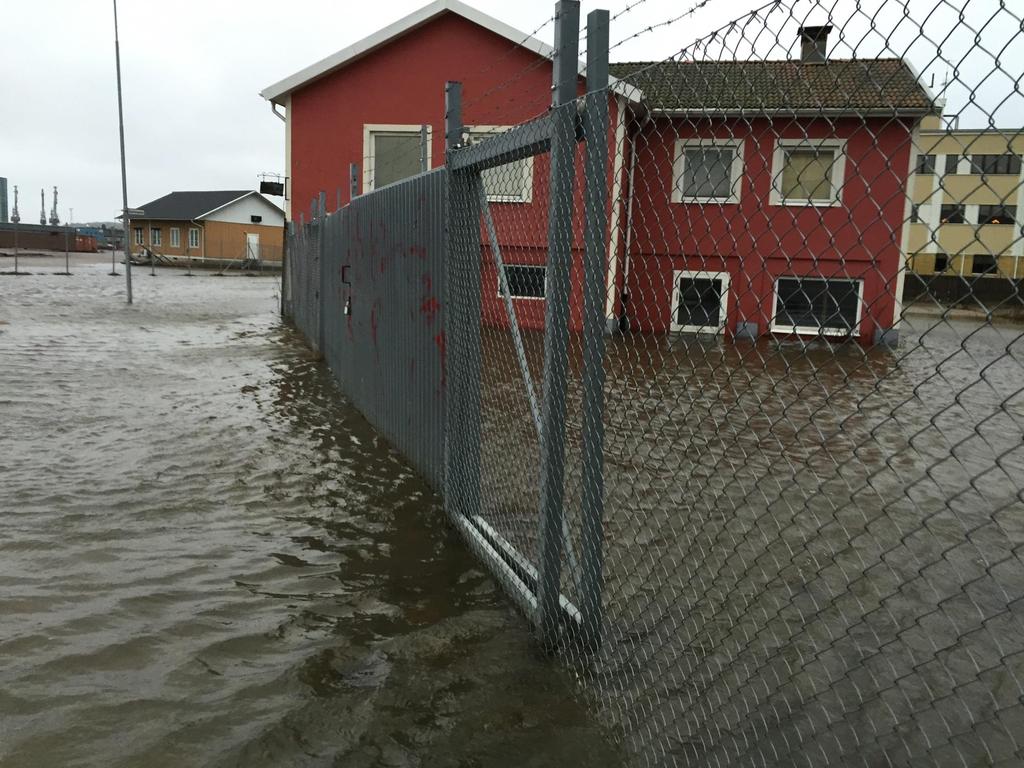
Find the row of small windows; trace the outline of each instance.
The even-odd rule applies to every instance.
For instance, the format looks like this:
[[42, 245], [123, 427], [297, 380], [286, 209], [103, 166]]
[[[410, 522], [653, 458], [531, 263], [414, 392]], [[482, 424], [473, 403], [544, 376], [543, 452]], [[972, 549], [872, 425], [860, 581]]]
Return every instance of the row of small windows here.
[[[840, 140], [778, 140], [772, 162], [773, 202], [777, 204], [796, 204], [837, 205], [843, 181], [845, 160], [844, 143]], [[672, 195], [673, 202], [737, 203], [739, 199], [743, 168], [743, 141], [728, 139], [690, 139], [677, 142]]]
[[[775, 307], [772, 329], [777, 331], [839, 335], [851, 334], [857, 326], [861, 299], [861, 281], [850, 279], [832, 279], [788, 276], [776, 278]], [[673, 327], [678, 330], [718, 332], [724, 326], [728, 299], [729, 273], [683, 273], [676, 276], [672, 313]], [[546, 268], [542, 265], [505, 264], [503, 269], [510, 296], [519, 299], [543, 299], [546, 294]]]
[[[978, 205], [977, 225], [1015, 224], [1017, 220], [1017, 206], [997, 205]], [[966, 205], [961, 203], [940, 205], [940, 224], [963, 224], [972, 223], [967, 220]], [[913, 205], [911, 209], [911, 223], [920, 223], [920, 205]]]
[[[1021, 171], [1022, 160], [1020, 156], [1013, 154], [974, 154], [969, 156], [969, 173], [977, 175], [1019, 175]], [[922, 154], [917, 156], [916, 173], [926, 175], [930, 175], [936, 172], [937, 154]], [[945, 156], [945, 175], [956, 175], [961, 155], [950, 154]]]
[[[158, 227], [151, 227], [149, 231], [149, 244], [152, 246], [162, 246], [162, 230]], [[180, 247], [180, 228], [176, 227], [169, 227], [170, 247], [176, 248]], [[188, 237], [190, 248], [198, 248], [200, 241], [199, 228], [189, 228]], [[134, 243], [137, 245], [145, 245], [143, 227], [134, 227]]]

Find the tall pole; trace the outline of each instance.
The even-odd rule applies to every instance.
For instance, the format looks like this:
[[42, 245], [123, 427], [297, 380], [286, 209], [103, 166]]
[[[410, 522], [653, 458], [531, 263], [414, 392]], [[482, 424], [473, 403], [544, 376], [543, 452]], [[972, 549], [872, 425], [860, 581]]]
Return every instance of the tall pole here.
[[117, 13], [117, 1], [113, 0], [115, 40], [115, 53], [117, 86], [121, 169], [122, 191], [122, 219], [124, 231], [123, 247], [125, 262], [126, 288], [128, 305], [133, 303], [131, 274], [130, 246], [129, 241], [130, 225], [127, 192], [123, 108]]

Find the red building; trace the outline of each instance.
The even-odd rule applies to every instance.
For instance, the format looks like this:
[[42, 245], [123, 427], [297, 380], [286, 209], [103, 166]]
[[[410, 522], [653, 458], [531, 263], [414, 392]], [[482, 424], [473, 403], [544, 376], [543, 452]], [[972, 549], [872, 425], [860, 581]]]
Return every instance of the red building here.
[[[809, 334], [877, 339], [897, 326], [902, 279], [901, 233], [910, 213], [905, 186], [914, 157], [912, 138], [918, 121], [933, 108], [932, 100], [908, 65], [897, 59], [837, 60], [826, 57], [828, 27], [801, 28], [802, 53], [794, 60], [633, 63], [612, 64], [609, 188], [608, 322], [647, 332], [694, 331], [742, 336]], [[544, 113], [550, 98], [550, 47], [456, 0], [438, 0], [404, 19], [266, 89], [262, 95], [284, 111], [292, 220], [323, 190], [330, 209], [350, 201], [350, 165], [356, 163], [361, 193], [444, 163], [444, 83], [450, 79], [463, 82], [463, 119], [472, 141]], [[542, 328], [547, 221], [547, 159], [541, 156], [493, 171], [484, 179], [520, 324]], [[485, 315], [490, 322], [505, 322], [493, 259], [485, 244], [482, 259]], [[578, 329], [582, 283], [576, 258], [571, 323]], [[581, 225], [577, 216], [573, 246], [578, 258], [582, 246]], [[582, 211], [581, 178], [577, 177], [577, 211]], [[587, 87], [581, 70], [580, 93]]]

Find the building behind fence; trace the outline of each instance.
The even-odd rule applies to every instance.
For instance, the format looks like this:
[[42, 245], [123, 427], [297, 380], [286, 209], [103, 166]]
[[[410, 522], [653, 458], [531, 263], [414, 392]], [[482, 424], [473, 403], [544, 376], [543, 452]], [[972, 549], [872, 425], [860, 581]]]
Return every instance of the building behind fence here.
[[[574, 673], [581, 693], [619, 736], [633, 762], [649, 765], [1021, 765], [1024, 759], [1024, 326], [997, 316], [1022, 307], [1019, 272], [1024, 38], [1020, 13], [997, 1], [967, 0], [963, 8], [906, 0], [851, 4], [778, 0], [691, 42], [665, 61], [609, 63], [617, 20], [641, 9], [588, 15], [582, 67], [578, 2], [557, 3], [553, 48], [451, 0], [433, 5], [264, 92], [288, 110], [292, 186], [311, 206], [291, 213], [283, 296], [284, 310], [333, 371], [346, 394], [444, 497], [450, 520], [535, 627], [538, 640]], [[951, 313], [932, 277], [942, 253], [962, 311]], [[379, 94], [342, 115], [323, 108], [351, 89]], [[639, 28], [685, 31], [701, 5]], [[448, 57], [459, 40], [467, 52], [460, 64]]]

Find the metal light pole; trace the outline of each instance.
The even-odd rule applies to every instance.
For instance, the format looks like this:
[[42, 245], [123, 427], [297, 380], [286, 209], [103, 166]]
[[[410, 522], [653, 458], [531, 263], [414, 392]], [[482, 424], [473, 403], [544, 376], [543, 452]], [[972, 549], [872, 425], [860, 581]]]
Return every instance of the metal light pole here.
[[[130, 223], [127, 194], [123, 107], [117, 12], [117, 1], [113, 0], [115, 41], [115, 52], [117, 87], [122, 187], [122, 200], [123, 204], [122, 217], [124, 232], [123, 250], [125, 259], [125, 265], [127, 300], [128, 304], [133, 304], [131, 273], [130, 247], [129, 243]], [[116, 275], [116, 266], [112, 272]]]

